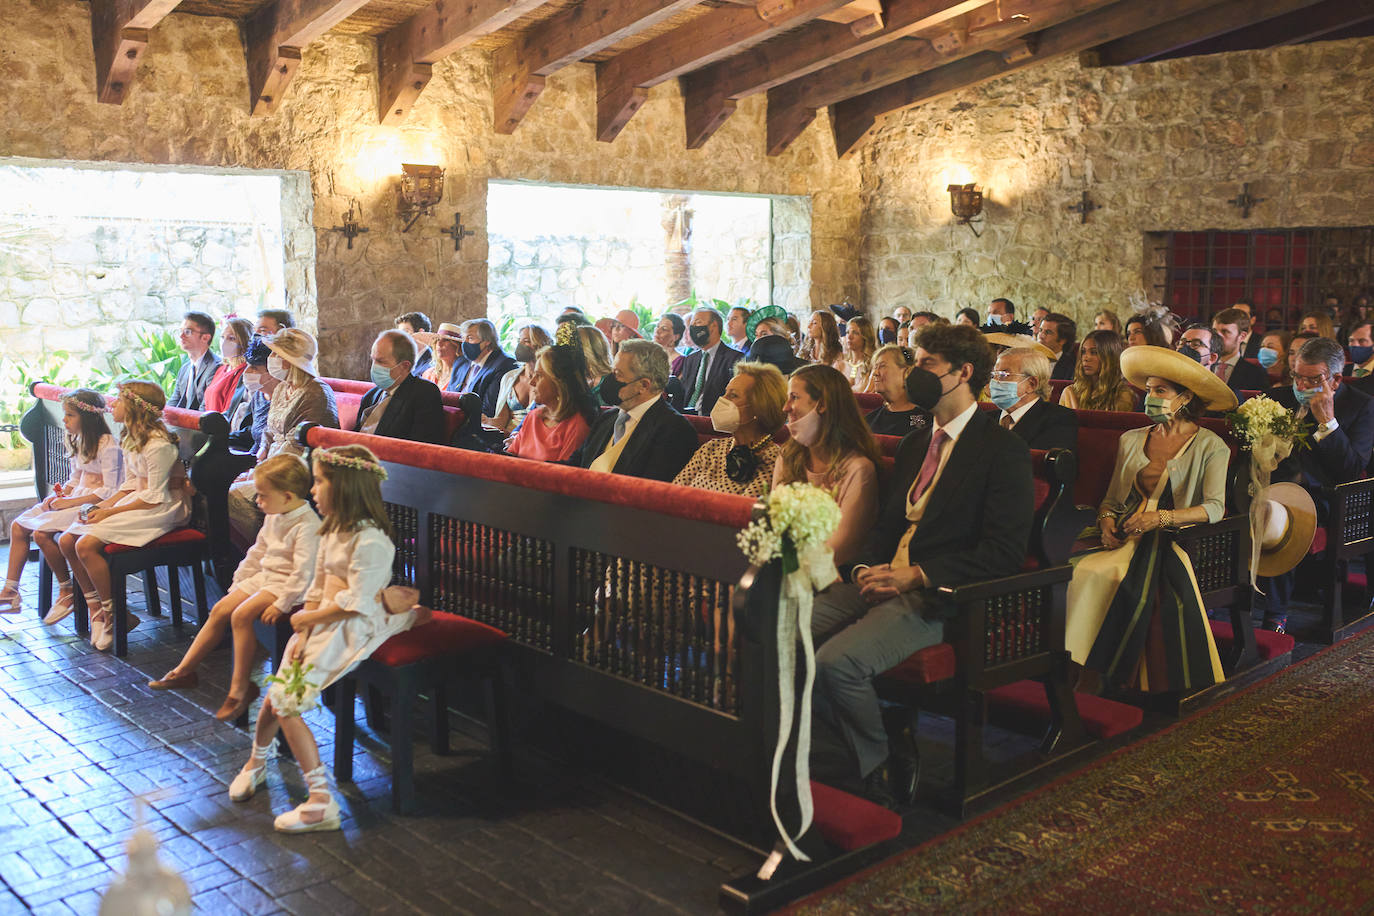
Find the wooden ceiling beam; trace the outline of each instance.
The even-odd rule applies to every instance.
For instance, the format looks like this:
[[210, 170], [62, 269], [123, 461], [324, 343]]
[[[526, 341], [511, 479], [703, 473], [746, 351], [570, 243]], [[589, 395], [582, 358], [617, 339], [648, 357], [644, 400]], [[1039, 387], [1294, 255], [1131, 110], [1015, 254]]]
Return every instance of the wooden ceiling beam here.
[[746, 50], [775, 35], [845, 6], [850, 0], [758, 0], [755, 7], [725, 6], [714, 9], [688, 25], [664, 34], [612, 58], [597, 66], [597, 138], [605, 143], [614, 140], [645, 100], [651, 87]]
[[1368, 3], [1353, 4], [1347, 0], [1324, 0], [1318, 3], [1262, 21], [1187, 47], [1164, 56], [1173, 57], [1265, 48], [1302, 43], [1336, 35], [1374, 20], [1374, 4]]
[[842, 157], [850, 155], [877, 126], [878, 119], [887, 114], [1024, 69], [1061, 55], [1075, 53], [1196, 12], [1212, 4], [1215, 0], [1120, 0], [1112, 5], [1035, 33], [1033, 53], [1010, 55], [989, 51], [844, 100], [831, 106], [831, 123], [837, 151]]
[[276, 110], [300, 63], [302, 50], [366, 4], [369, 0], [277, 0], [248, 17], [241, 27], [247, 62], [252, 116], [265, 116]]
[[98, 102], [121, 105], [148, 43], [149, 32], [177, 7], [181, 0], [91, 0], [91, 31], [96, 69]]
[[[1317, 5], [1318, 0], [1230, 0], [1189, 15], [1098, 46], [1080, 54], [1080, 62], [1084, 67], [1118, 66], [1138, 63], [1234, 32], [1259, 22]], [[1347, 11], [1352, 7], [1348, 1], [1338, 4]]]
[[477, 40], [504, 27], [520, 17], [543, 5], [544, 0], [438, 0], [378, 38], [379, 117], [383, 124], [400, 124], [431, 77], [433, 65]]
[[566, 9], [539, 24], [493, 54], [494, 129], [501, 134], [512, 134], [543, 89], [548, 76], [562, 68], [616, 44], [633, 34], [656, 25], [697, 4], [701, 0], [585, 0], [581, 4]]
[[859, 35], [851, 28], [827, 22], [813, 22], [789, 34], [780, 36], [744, 53], [685, 75], [682, 80], [688, 148], [700, 148], [729, 115], [740, 99], [795, 79], [927, 29], [933, 28], [986, 4], [988, 0], [891, 0], [884, 14], [881, 31]]

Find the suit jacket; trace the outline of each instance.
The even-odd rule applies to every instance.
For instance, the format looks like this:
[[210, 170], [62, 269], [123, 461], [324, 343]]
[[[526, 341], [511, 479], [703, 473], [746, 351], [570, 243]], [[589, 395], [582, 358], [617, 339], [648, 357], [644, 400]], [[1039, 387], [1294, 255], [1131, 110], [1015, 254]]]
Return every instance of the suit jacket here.
[[221, 364], [221, 358], [212, 351], [207, 351], [208, 360], [201, 363], [199, 368], [188, 358], [184, 361], [178, 372], [173, 396], [166, 406], [198, 411], [202, 410], [205, 391]]
[[470, 361], [462, 360], [456, 365], [447, 390], [454, 392], [473, 392], [481, 398], [483, 416], [494, 417], [499, 407], [498, 400], [501, 379], [508, 372], [517, 367], [516, 361], [501, 350], [495, 349], [489, 353], [486, 361], [479, 369], [474, 379], [465, 384], [471, 365]]
[[[615, 474], [671, 482], [686, 465], [698, 447], [697, 435], [689, 422], [660, 397], [645, 413], [633, 429], [614, 469]], [[603, 411], [580, 448], [569, 463], [586, 468], [604, 451], [611, 438], [619, 407]]]
[[[732, 348], [722, 340], [708, 368], [702, 395], [697, 411], [702, 417], [709, 414], [715, 402], [723, 393], [733, 375], [733, 366], [744, 357], [741, 352]], [[697, 350], [684, 357], [676, 375], [681, 379], [684, 389], [684, 405], [692, 404], [695, 399], [697, 378], [705, 351]]]
[[1079, 421], [1076, 412], [1069, 408], [1038, 399], [1010, 430], [1027, 443], [1027, 448], [1035, 450], [1047, 450], [1057, 448], [1077, 451]]
[[1264, 336], [1264, 332], [1256, 332], [1252, 331], [1242, 353], [1242, 357], [1248, 359], [1257, 358]]
[[1054, 363], [1051, 378], [1059, 380], [1073, 380], [1077, 361], [1077, 344], [1070, 344], [1065, 347], [1058, 360]]
[[1243, 357], [1232, 370], [1227, 380], [1228, 387], [1237, 392], [1244, 390], [1249, 391], [1265, 391], [1273, 384], [1267, 370], [1257, 364], [1249, 362]]
[[[1366, 477], [1374, 442], [1374, 399], [1346, 384], [1342, 384], [1334, 396], [1334, 412], [1338, 428], [1318, 442], [1313, 437], [1309, 442], [1310, 448], [1296, 450], [1278, 466], [1272, 478], [1276, 481], [1287, 480], [1299, 482], [1308, 489], [1323, 509], [1321, 516], [1326, 517], [1320, 489]], [[1288, 409], [1296, 409], [1297, 401], [1291, 388], [1276, 390], [1271, 396]]]
[[[954, 608], [936, 599], [934, 589], [1015, 574], [1021, 567], [1029, 545], [1034, 509], [1032, 472], [1028, 446], [1012, 432], [1001, 428], [995, 412], [976, 410], [957, 441], [931, 493], [924, 515], [910, 544], [909, 562], [920, 566], [933, 587], [925, 592], [937, 612], [948, 618]], [[902, 441], [895, 459], [889, 491], [875, 527], [861, 555], [867, 565], [890, 563], [910, 522], [906, 517], [908, 494], [917, 477], [929, 445], [932, 427], [909, 435]]]
[[422, 375], [429, 368], [433, 361], [434, 355], [432, 348], [426, 347], [419, 354], [413, 367], [411, 374], [417, 376]]
[[[443, 445], [446, 424], [440, 392], [432, 382], [413, 376], [408, 376], [396, 384], [389, 403], [376, 430], [376, 435]], [[382, 398], [385, 390], [374, 386], [362, 399], [353, 431], [361, 431], [366, 413]]]

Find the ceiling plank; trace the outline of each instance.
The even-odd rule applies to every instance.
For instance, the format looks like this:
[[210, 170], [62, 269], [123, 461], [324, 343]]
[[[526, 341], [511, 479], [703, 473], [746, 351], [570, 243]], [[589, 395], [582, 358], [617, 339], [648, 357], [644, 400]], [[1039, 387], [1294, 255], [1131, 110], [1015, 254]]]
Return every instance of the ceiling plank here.
[[400, 123], [431, 78], [433, 64], [460, 50], [477, 39], [490, 34], [543, 5], [544, 0], [436, 0], [433, 4], [378, 38], [379, 117], [382, 123], [392, 125]]
[[986, 4], [988, 0], [892, 0], [883, 17], [884, 27], [876, 33], [858, 36], [851, 29], [826, 22], [815, 22], [767, 42], [750, 51], [687, 74], [682, 79], [688, 149], [700, 148], [734, 109], [740, 99], [809, 74], [910, 35], [937, 26]]
[[872, 132], [883, 115], [1038, 64], [1060, 55], [1079, 52], [1206, 8], [1215, 0], [1119, 0], [1114, 5], [1094, 11], [1036, 33], [1033, 54], [1013, 57], [990, 51], [860, 94], [830, 106], [831, 123], [838, 154], [848, 156]]
[[586, 0], [545, 20], [493, 54], [494, 128], [500, 134], [512, 134], [544, 88], [546, 78], [557, 70], [614, 45], [633, 34], [658, 24], [697, 4], [702, 0]]
[[147, 47], [149, 31], [176, 8], [180, 0], [91, 0], [91, 30], [96, 69], [98, 102], [118, 105], [123, 102], [142, 55]]
[[369, 0], [277, 0], [248, 17], [241, 26], [247, 62], [252, 116], [264, 116], [275, 112], [299, 65], [302, 49], [366, 4]]
[[[1232, 0], [1153, 27], [1083, 52], [1079, 61], [1084, 67], [1117, 66], [1137, 63], [1233, 32], [1261, 21], [1316, 5], [1319, 0]], [[1352, 6], [1347, 0], [1339, 5], [1348, 11]]]
[[725, 6], [715, 9], [686, 26], [666, 33], [597, 65], [597, 138], [605, 143], [614, 140], [647, 97], [648, 88], [746, 50], [775, 35], [845, 6], [849, 0], [759, 0], [756, 7]]
[[1353, 4], [1347, 0], [1325, 0], [1315, 5], [1274, 17], [1162, 56], [1167, 58], [1274, 47], [1301, 43], [1338, 35], [1352, 28], [1374, 21], [1374, 3], [1365, 2]]

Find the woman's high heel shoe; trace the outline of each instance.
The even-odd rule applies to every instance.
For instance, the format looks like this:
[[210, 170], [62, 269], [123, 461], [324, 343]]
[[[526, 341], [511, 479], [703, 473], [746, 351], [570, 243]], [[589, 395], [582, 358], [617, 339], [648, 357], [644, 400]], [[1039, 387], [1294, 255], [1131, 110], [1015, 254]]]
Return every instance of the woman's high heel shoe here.
[[[329, 790], [326, 767], [322, 764], [304, 774], [312, 796], [322, 794], [326, 795], [326, 801], [322, 802], [308, 800], [296, 808], [277, 817], [274, 822], [274, 826], [277, 831], [285, 833], [299, 833], [340, 829], [340, 808], [337, 801]], [[317, 813], [321, 815], [319, 820], [307, 821], [303, 819], [303, 815], [312, 815]]]
[[256, 791], [265, 781], [267, 768], [266, 763], [275, 743], [270, 741], [266, 746], [259, 746], [254, 743], [249, 762], [233, 779], [229, 787], [229, 797], [236, 802], [245, 801], [253, 797]]

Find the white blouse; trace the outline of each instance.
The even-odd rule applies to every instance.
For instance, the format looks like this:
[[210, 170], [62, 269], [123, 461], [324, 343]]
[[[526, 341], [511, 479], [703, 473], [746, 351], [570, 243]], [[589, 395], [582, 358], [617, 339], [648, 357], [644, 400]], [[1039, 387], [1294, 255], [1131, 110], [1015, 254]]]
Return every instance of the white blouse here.
[[181, 462], [178, 446], [163, 438], [159, 437], [148, 440], [141, 451], [123, 450], [124, 465], [127, 473], [119, 491], [125, 494], [121, 502], [131, 498], [141, 501], [151, 506], [182, 498], [180, 492], [173, 494], [171, 488], [180, 490], [186, 485], [185, 470]]
[[321, 521], [308, 502], [285, 513], [267, 514], [255, 542], [239, 565], [233, 577], [231, 588], [237, 588], [252, 579], [251, 591], [266, 589], [277, 597], [272, 606], [287, 614], [298, 605], [312, 582], [320, 541], [319, 530]]
[[381, 590], [391, 583], [395, 545], [381, 530], [370, 524], [365, 524], [355, 532], [335, 532], [321, 537], [312, 584], [305, 597], [306, 606], [319, 607], [331, 605], [369, 617], [384, 618], [388, 615], [380, 599]]
[[114, 437], [108, 433], [101, 436], [97, 444], [95, 457], [87, 461], [78, 453], [69, 457], [70, 475], [64, 487], [66, 497], [95, 495], [103, 500], [114, 494], [120, 488], [122, 473], [122, 453]]

